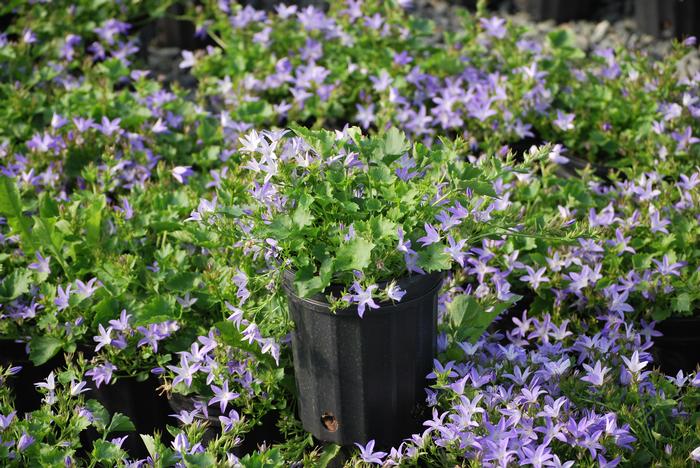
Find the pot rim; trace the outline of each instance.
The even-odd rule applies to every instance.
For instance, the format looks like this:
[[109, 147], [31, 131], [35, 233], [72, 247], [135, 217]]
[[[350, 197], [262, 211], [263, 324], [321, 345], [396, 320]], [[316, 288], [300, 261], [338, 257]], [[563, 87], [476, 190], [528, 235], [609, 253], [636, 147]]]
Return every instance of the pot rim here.
[[358, 305], [352, 305], [348, 307], [340, 309], [334, 312], [330, 312], [330, 303], [313, 298], [303, 298], [297, 295], [289, 285], [284, 281], [283, 288], [289, 300], [293, 300], [307, 305], [306, 309], [315, 313], [354, 317], [358, 319], [366, 319], [366, 318], [379, 315], [385, 315], [398, 312], [403, 309], [411, 306], [417, 302], [424, 300], [425, 297], [436, 293], [442, 286], [444, 276], [441, 271], [439, 274], [417, 275], [422, 277], [431, 276], [436, 280], [432, 287], [408, 300], [396, 302], [381, 302], [378, 309], [371, 309], [371, 311], [366, 311], [366, 315], [360, 318], [357, 313]]

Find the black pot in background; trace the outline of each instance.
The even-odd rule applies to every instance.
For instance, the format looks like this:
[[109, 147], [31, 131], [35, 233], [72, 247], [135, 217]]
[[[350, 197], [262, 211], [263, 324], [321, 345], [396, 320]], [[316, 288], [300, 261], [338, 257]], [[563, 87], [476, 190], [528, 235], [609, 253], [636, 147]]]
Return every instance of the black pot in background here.
[[675, 37], [679, 39], [690, 36], [700, 36], [700, 3], [696, 0], [635, 0], [634, 6], [636, 27], [642, 32], [657, 37]]
[[515, 0], [516, 6], [521, 10], [526, 12], [536, 21], [552, 20], [558, 23], [575, 20], [591, 18], [593, 10], [593, 0]]
[[8, 379], [6, 383], [11, 387], [15, 402], [15, 409], [19, 415], [38, 409], [41, 405], [42, 394], [38, 392], [34, 384], [45, 380], [51, 371], [63, 366], [65, 362], [63, 354], [59, 354], [40, 366], [36, 366], [30, 361], [26, 351], [26, 343], [18, 343], [13, 340], [5, 339], [0, 339], [0, 366], [6, 367], [10, 365], [15, 366], [22, 366], [21, 371]]
[[300, 298], [294, 293], [292, 272], [286, 272], [284, 285], [295, 329], [292, 334], [293, 355], [299, 407], [299, 415], [305, 429], [321, 440], [346, 445], [374, 440], [380, 446], [394, 445], [421, 428], [426, 379], [432, 368], [437, 346], [437, 299], [442, 280], [442, 274], [418, 275], [400, 281], [399, 286], [407, 292], [402, 301], [395, 304], [383, 304], [377, 309], [366, 309], [363, 319], [359, 317], [355, 306], [332, 313], [322, 294], [311, 298]]
[[666, 374], [675, 375], [681, 369], [685, 373], [696, 370], [700, 362], [700, 316], [693, 317], [673, 317], [658, 323], [656, 328], [664, 335], [655, 338], [653, 348], [657, 363]]
[[[276, 424], [279, 418], [279, 412], [272, 411], [263, 416], [259, 424], [243, 436], [241, 444], [230, 451], [239, 458], [258, 450], [260, 446], [264, 444], [269, 445], [282, 441], [282, 436]], [[218, 436], [221, 432], [221, 424], [219, 418], [221, 414], [218, 404], [213, 406], [208, 406], [208, 419], [200, 414], [199, 418], [208, 420], [209, 425], [205, 431], [202, 444], [206, 446], [209, 442]], [[178, 394], [172, 394], [168, 400], [170, 406], [174, 414], [184, 410], [190, 412], [194, 410], [196, 401], [194, 397], [185, 396]], [[177, 422], [173, 417], [169, 423], [173, 425]], [[230, 411], [231, 407], [226, 409]]]
[[[172, 439], [165, 427], [168, 422], [173, 423], [168, 416], [171, 412], [167, 397], [159, 394], [158, 388], [160, 384], [156, 378], [151, 376], [144, 381], [138, 381], [134, 378], [121, 378], [111, 385], [102, 385], [99, 389], [93, 388], [84, 394], [86, 399], [94, 399], [100, 402], [109, 412], [110, 416], [117, 412], [121, 413], [129, 417], [137, 430], [130, 432], [110, 434], [109, 438], [127, 435], [129, 436], [121, 447], [134, 459], [139, 459], [147, 457], [148, 453], [139, 434], [152, 434], [155, 430], [159, 430], [165, 443], [169, 444]], [[92, 427], [81, 433], [81, 442], [85, 451], [89, 453], [92, 449], [93, 442], [98, 439], [97, 431]]]

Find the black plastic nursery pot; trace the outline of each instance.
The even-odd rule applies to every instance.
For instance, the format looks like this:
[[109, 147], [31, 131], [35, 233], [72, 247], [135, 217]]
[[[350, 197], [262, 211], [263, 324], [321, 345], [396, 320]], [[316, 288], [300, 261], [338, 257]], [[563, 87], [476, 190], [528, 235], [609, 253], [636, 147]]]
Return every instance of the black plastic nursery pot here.
[[675, 37], [679, 39], [700, 34], [700, 3], [696, 0], [635, 0], [634, 5], [636, 23], [639, 30], [644, 33], [659, 37]]
[[[85, 394], [86, 399], [94, 399], [100, 402], [111, 415], [118, 412], [129, 417], [137, 430], [131, 432], [117, 433], [109, 436], [112, 437], [129, 435], [121, 447], [128, 453], [131, 458], [145, 458], [149, 454], [139, 434], [151, 434], [156, 430], [160, 431], [165, 442], [169, 443], [171, 439], [169, 434], [165, 429], [167, 423], [173, 424], [169, 415], [171, 411], [167, 397], [159, 392], [160, 381], [151, 376], [142, 382], [134, 378], [122, 378], [110, 385], [103, 384], [98, 388], [93, 388]], [[97, 432], [93, 427], [81, 433], [81, 442], [84, 449], [89, 452], [95, 440], [100, 439]]]
[[301, 299], [293, 290], [293, 273], [286, 271], [284, 286], [295, 328], [292, 334], [293, 359], [298, 396], [299, 415], [305, 429], [320, 440], [345, 445], [373, 440], [380, 446], [394, 445], [420, 429], [424, 410], [426, 376], [432, 368], [437, 346], [437, 310], [438, 294], [443, 278], [441, 274], [415, 275], [397, 282], [406, 294], [398, 304], [382, 303], [378, 309], [366, 309], [363, 319], [359, 317], [355, 306], [332, 313], [323, 295]]
[[34, 384], [45, 380], [51, 371], [65, 365], [65, 360], [63, 354], [59, 354], [40, 366], [36, 366], [30, 361], [26, 351], [26, 343], [19, 343], [10, 339], [0, 339], [0, 366], [22, 366], [21, 372], [9, 378], [6, 384], [11, 387], [14, 398], [15, 408], [20, 415], [36, 410], [41, 406], [42, 394], [38, 392]]
[[568, 0], [516, 0], [516, 4], [520, 10], [525, 11], [536, 21], [552, 20], [558, 23], [581, 19], [587, 19], [591, 14], [593, 4], [593, 0]]
[[656, 327], [663, 335], [654, 339], [654, 351], [657, 362], [665, 373], [675, 375], [680, 370], [687, 372], [694, 371], [700, 363], [700, 316], [693, 317], [673, 317], [660, 322]]
[[[242, 440], [241, 444], [233, 448], [231, 452], [240, 458], [246, 455], [251, 454], [258, 450], [262, 445], [270, 445], [282, 441], [282, 436], [280, 431], [276, 424], [279, 419], [279, 412], [274, 410], [265, 414], [261, 419], [259, 423], [248, 432], [242, 436]], [[206, 444], [213, 440], [220, 434], [222, 429], [219, 418], [222, 414], [218, 405], [208, 406], [208, 418], [201, 415], [199, 417], [207, 420], [209, 424], [205, 430], [202, 442]], [[196, 397], [182, 395], [173, 393], [168, 399], [170, 407], [174, 413], [178, 413], [184, 410], [190, 412], [195, 409]], [[170, 424], [174, 424], [174, 419], [170, 418]], [[206, 406], [207, 402], [205, 400], [201, 400]], [[234, 408], [241, 413], [239, 408]], [[226, 410], [230, 411], [231, 407]]]

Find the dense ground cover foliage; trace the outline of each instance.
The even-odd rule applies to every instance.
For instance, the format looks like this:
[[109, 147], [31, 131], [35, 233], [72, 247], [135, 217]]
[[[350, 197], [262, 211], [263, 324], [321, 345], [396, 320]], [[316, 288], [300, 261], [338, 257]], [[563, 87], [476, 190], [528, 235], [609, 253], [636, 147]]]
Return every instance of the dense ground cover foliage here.
[[[203, 48], [183, 51], [178, 66], [197, 79], [191, 89], [165, 82], [145, 68], [139, 31], [174, 2], [10, 2], [0, 8], [9, 25], [0, 40], [0, 345], [22, 347], [19, 357], [0, 356], [0, 461], [6, 466], [254, 466], [327, 465], [334, 456], [354, 465], [419, 466], [686, 466], [700, 460], [700, 378], [697, 367], [666, 376], [655, 364], [656, 321], [696, 316], [700, 301], [700, 167], [698, 79], [677, 79], [674, 66], [695, 40], [677, 44], [668, 60], [658, 63], [633, 50], [600, 50], [588, 55], [575, 48], [567, 32], [553, 32], [543, 44], [522, 39], [523, 31], [484, 11], [462, 14], [463, 29], [437, 38], [429, 21], [411, 16], [409, 2], [334, 1], [328, 10], [280, 4], [268, 12], [226, 1], [183, 2], [181, 18], [192, 22]], [[405, 292], [393, 281], [410, 274], [446, 271], [439, 299], [438, 357], [426, 383], [424, 428], [397, 447], [376, 447], [373, 441], [346, 449], [313, 440], [297, 419], [287, 303], [281, 283], [284, 271], [293, 271], [299, 296], [325, 295], [334, 308], [353, 306], [364, 317], [382, 304], [400, 302]], [[145, 433], [99, 398], [104, 389], [135, 380], [168, 397], [173, 408], [167, 427]], [[32, 408], [21, 407], [17, 381], [27, 377], [42, 400]], [[266, 444], [256, 448], [256, 430], [272, 425]]]

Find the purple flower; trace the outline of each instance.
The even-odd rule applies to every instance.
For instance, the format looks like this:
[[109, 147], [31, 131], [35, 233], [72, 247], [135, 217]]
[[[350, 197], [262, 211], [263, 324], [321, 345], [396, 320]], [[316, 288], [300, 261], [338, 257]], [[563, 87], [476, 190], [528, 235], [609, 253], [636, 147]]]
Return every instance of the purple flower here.
[[670, 276], [668, 275], [680, 276], [680, 269], [688, 264], [685, 262], [677, 262], [671, 264], [668, 255], [664, 255], [664, 256], [661, 262], [655, 259], [651, 259], [657, 266], [657, 272], [663, 276]]
[[396, 301], [400, 301], [406, 293], [406, 291], [401, 289], [396, 283], [397, 282], [392, 281], [386, 288], [386, 292], [389, 299]]
[[550, 449], [545, 445], [539, 445], [535, 450], [527, 446], [522, 446], [522, 455], [519, 461], [520, 465], [525, 465], [530, 464], [536, 468], [541, 468], [547, 466], [551, 466], [551, 462], [549, 462], [553, 457]]
[[194, 172], [191, 168], [191, 166], [177, 166], [172, 169], [172, 174], [175, 179], [179, 182], [183, 184], [188, 184], [188, 178], [194, 174]]
[[597, 360], [594, 367], [592, 367], [587, 364], [583, 363], [583, 368], [587, 371], [587, 375], [581, 378], [582, 381], [588, 382], [595, 386], [599, 386], [603, 384], [605, 376], [610, 369], [609, 367], [603, 367], [601, 361]]
[[49, 262], [52, 256], [47, 256], [45, 259], [38, 250], [36, 253], [37, 261], [28, 265], [28, 268], [33, 269], [41, 273], [50, 273], [50, 269]]
[[404, 231], [400, 226], [397, 230], [398, 240], [397, 250], [403, 252], [407, 254], [412, 254], [416, 252], [411, 249], [411, 240], [404, 240]]
[[637, 252], [626, 244], [631, 240], [631, 236], [625, 237], [621, 229], [617, 228], [615, 231], [616, 240], [607, 240], [608, 244], [614, 247], [621, 248], [617, 256], [621, 256], [625, 252], [629, 252], [633, 254]]
[[626, 303], [629, 294], [629, 290], [625, 290], [620, 293], [616, 290], [611, 292], [609, 307], [610, 311], [615, 312], [632, 312], [634, 311], [633, 307]]
[[126, 331], [129, 327], [128, 321], [131, 315], [127, 313], [125, 309], [122, 309], [119, 319], [115, 320], [110, 320], [109, 323], [111, 327], [115, 330], [120, 331]]
[[65, 309], [69, 306], [69, 302], [71, 290], [72, 285], [68, 284], [64, 290], [61, 286], [57, 286], [57, 296], [54, 302], [58, 307], [59, 312], [60, 311]]
[[693, 450], [690, 454], [690, 457], [692, 460], [700, 463], [700, 446], [699, 446]]
[[169, 416], [173, 417], [179, 420], [183, 425], [189, 425], [193, 423], [196, 417], [200, 415], [201, 412], [199, 408], [195, 408], [194, 410], [190, 411], [185, 410], [181, 410], [178, 414], [170, 414]]
[[382, 70], [378, 77], [373, 77], [375, 76], [370, 77], [370, 80], [373, 84], [373, 89], [377, 92], [381, 92], [387, 89], [391, 85], [392, 81], [391, 77], [386, 70]]
[[90, 118], [84, 119], [86, 118], [77, 117], [73, 118], [73, 122], [77, 131], [80, 133], [84, 133], [85, 132], [94, 126], [94, 121]]
[[171, 334], [168, 326], [169, 322], [150, 324], [146, 327], [140, 326], [137, 329], [144, 337], [137, 342], [137, 348], [147, 344], [150, 344], [154, 352], [158, 352], [158, 342], [166, 338]]
[[467, 240], [463, 239], [457, 242], [453, 238], [453, 237], [449, 234], [447, 239], [449, 246], [445, 247], [444, 251], [450, 255], [461, 267], [464, 267], [464, 263], [466, 255], [467, 255], [463, 250], [466, 244]]
[[557, 109], [557, 118], [552, 123], [563, 131], [566, 131], [574, 129], [574, 125], [573, 122], [576, 114], [570, 113], [565, 113]]
[[98, 343], [95, 349], [96, 352], [100, 350], [103, 346], [111, 345], [112, 341], [111, 335], [112, 327], [104, 328], [102, 324], [98, 324], [98, 329], [99, 335], [92, 338], [97, 343]]
[[114, 135], [112, 134], [120, 135], [124, 132], [120, 125], [121, 118], [116, 118], [110, 121], [106, 116], [103, 116], [100, 124], [93, 126], [98, 130], [104, 135], [108, 137]]
[[654, 234], [660, 232], [665, 234], [669, 234], [669, 231], [665, 228], [672, 222], [667, 219], [661, 219], [658, 211], [651, 206], [649, 210], [650, 214], [651, 230]]
[[481, 18], [480, 23], [484, 30], [487, 34], [494, 37], [498, 39], [504, 38], [506, 34], [505, 19], [495, 16], [490, 18]]
[[20, 452], [24, 451], [24, 450], [30, 446], [35, 442], [35, 438], [31, 436], [25, 432], [24, 431], [22, 435], [17, 443], [17, 450]]
[[178, 375], [173, 379], [172, 385], [175, 386], [181, 382], [185, 384], [188, 388], [192, 385], [192, 380], [197, 371], [201, 368], [200, 364], [196, 363], [191, 367], [186, 355], [181, 355], [180, 362], [180, 367], [169, 365], [166, 367]]
[[185, 221], [203, 221], [207, 214], [215, 212], [217, 203], [217, 198], [218, 197], [214, 196], [211, 202], [203, 198], [201, 198], [197, 209], [192, 211], [189, 216]]
[[184, 309], [188, 309], [197, 302], [198, 298], [191, 298], [189, 292], [187, 292], [184, 296], [183, 298], [177, 297], [176, 300]]
[[122, 202], [122, 206], [114, 206], [115, 211], [120, 212], [124, 214], [124, 219], [129, 220], [133, 218], [134, 212], [127, 198], [125, 197], [121, 197]]
[[173, 447], [176, 452], [182, 453], [188, 451], [190, 446], [189, 441], [185, 433], [178, 433], [172, 443]]
[[183, 60], [179, 64], [179, 69], [193, 68], [196, 64], [196, 59], [193, 52], [184, 49], [181, 53]]
[[93, 278], [86, 283], [85, 283], [80, 280], [76, 280], [77, 292], [85, 298], [91, 297], [94, 293], [99, 285], [96, 287], [94, 286], [98, 278]]
[[357, 307], [358, 315], [362, 318], [367, 306], [373, 309], [381, 307], [375, 303], [372, 297], [372, 291], [378, 287], [376, 284], [368, 286], [367, 289], [363, 290], [360, 284], [356, 281], [352, 285], [351, 289], [356, 294], [346, 296], [346, 300], [357, 303]]
[[643, 369], [647, 366], [648, 362], [639, 360], [639, 353], [636, 349], [633, 353], [632, 357], [628, 359], [628, 358], [622, 355], [622, 359], [626, 366], [632, 374], [636, 375]]
[[548, 277], [544, 276], [546, 269], [545, 267], [541, 267], [536, 272], [531, 266], [526, 266], [527, 274], [518, 278], [522, 281], [527, 281], [534, 290], [538, 289], [540, 284], [546, 282], [550, 281]]
[[99, 388], [103, 384], [109, 384], [111, 380], [113, 372], [118, 368], [109, 362], [105, 362], [104, 364], [95, 366], [84, 374], [91, 377], [97, 388]]
[[370, 440], [364, 447], [358, 443], [354, 443], [360, 450], [360, 458], [366, 463], [370, 463], [380, 465], [382, 465], [384, 456], [385, 458], [388, 453], [380, 451], [374, 452], [375, 440]]
[[689, 145], [691, 145], [700, 142], [700, 139], [692, 135], [692, 128], [688, 125], [683, 133], [672, 132], [672, 138], [678, 142], [677, 149], [680, 151], [687, 149]]
[[357, 114], [356, 119], [365, 130], [374, 122], [376, 118], [374, 108], [375, 110], [375, 104], [368, 104], [367, 106], [363, 106], [359, 104], [356, 104]]
[[0, 430], [4, 430], [8, 428], [14, 419], [16, 414], [16, 411], [12, 411], [6, 416], [0, 414]]
[[86, 386], [86, 382], [84, 381], [75, 382], [74, 380], [71, 380], [70, 385], [70, 395], [74, 397], [82, 393], [86, 392], [90, 390], [89, 388], [85, 388]]
[[440, 241], [440, 236], [436, 229], [429, 223], [425, 223], [424, 227], [425, 229], [426, 235], [418, 239], [418, 243], [419, 241], [423, 247], [433, 244]]
[[238, 393], [229, 391], [228, 379], [223, 383], [223, 387], [219, 387], [215, 385], [211, 385], [211, 388], [215, 396], [209, 400], [208, 405], [210, 406], [215, 403], [219, 402], [221, 411], [223, 414], [227, 405], [230, 401], [234, 400], [240, 396]]
[[227, 416], [219, 416], [219, 419], [222, 424], [223, 428], [223, 432], [225, 433], [229, 431], [240, 422], [240, 416], [238, 412], [234, 409], [232, 409]]
[[53, 371], [51, 371], [44, 382], [34, 383], [35, 387], [39, 388], [43, 388], [51, 392], [55, 390], [55, 375]]

